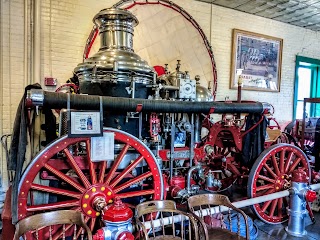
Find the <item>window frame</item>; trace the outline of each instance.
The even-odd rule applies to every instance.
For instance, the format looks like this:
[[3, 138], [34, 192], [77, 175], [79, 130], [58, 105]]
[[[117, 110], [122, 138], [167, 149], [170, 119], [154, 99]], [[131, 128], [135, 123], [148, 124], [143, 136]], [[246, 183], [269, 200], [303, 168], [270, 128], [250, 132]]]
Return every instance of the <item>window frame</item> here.
[[[309, 98], [320, 97], [320, 60], [301, 56], [296, 56], [295, 74], [294, 89], [293, 110], [293, 119], [296, 120], [297, 103], [302, 100], [298, 100], [298, 83], [299, 77], [298, 72], [299, 68], [306, 68], [311, 70], [311, 81], [310, 85], [311, 89], [310, 90], [310, 94]], [[310, 116], [308, 117], [312, 117], [317, 113], [315, 104], [312, 104], [310, 110]], [[311, 66], [307, 66], [300, 63], [307, 63]]]

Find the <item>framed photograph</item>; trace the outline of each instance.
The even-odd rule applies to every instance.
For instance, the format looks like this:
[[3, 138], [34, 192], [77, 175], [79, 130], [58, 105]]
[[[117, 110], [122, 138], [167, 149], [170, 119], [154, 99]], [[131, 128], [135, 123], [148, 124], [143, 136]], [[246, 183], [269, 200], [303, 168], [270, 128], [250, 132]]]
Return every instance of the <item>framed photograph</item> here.
[[281, 71], [282, 49], [283, 43], [283, 39], [237, 29], [233, 29], [233, 35], [231, 71], [230, 88], [235, 89], [240, 84], [242, 85], [242, 89], [247, 90], [267, 91], [272, 92], [280, 92]]

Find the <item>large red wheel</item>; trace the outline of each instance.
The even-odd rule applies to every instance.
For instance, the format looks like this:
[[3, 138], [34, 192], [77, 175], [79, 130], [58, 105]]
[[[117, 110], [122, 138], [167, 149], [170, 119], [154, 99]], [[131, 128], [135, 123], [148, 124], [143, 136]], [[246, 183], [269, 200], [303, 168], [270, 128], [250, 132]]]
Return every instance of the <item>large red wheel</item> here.
[[129, 204], [134, 206], [143, 201], [152, 200], [161, 200], [163, 196], [163, 182], [161, 172], [156, 160], [153, 154], [145, 144], [135, 137], [123, 131], [107, 128], [103, 132], [114, 133], [114, 149], [115, 155], [114, 160], [93, 163], [90, 156], [91, 142], [91, 138], [70, 138], [66, 136], [60, 138], [49, 145], [36, 156], [26, 169], [20, 181], [18, 195], [18, 219], [20, 220], [29, 215], [45, 211], [51, 211], [59, 209], [73, 209], [81, 211], [85, 214], [85, 219], [92, 231], [95, 228], [96, 220], [100, 214], [95, 208], [93, 202], [97, 197], [103, 198], [108, 203], [112, 203], [114, 198], [118, 197]]
[[[281, 143], [274, 145], [262, 152], [255, 162], [250, 172], [248, 182], [248, 188], [247, 190], [249, 198], [258, 197], [288, 189], [291, 184], [291, 174], [295, 169], [302, 168], [306, 171], [308, 176], [310, 176], [310, 168], [305, 153], [299, 148], [293, 145]], [[287, 219], [286, 207], [288, 206], [288, 199], [286, 197], [264, 202], [260, 204], [256, 204], [252, 206], [253, 210], [261, 220], [267, 223], [274, 224], [280, 223], [286, 221]]]

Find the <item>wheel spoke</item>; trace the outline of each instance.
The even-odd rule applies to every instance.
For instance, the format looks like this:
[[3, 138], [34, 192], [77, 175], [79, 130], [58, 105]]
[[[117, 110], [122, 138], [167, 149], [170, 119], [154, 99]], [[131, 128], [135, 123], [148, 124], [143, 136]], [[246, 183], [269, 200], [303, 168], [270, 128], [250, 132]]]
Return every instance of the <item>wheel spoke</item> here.
[[270, 189], [266, 192], [257, 193], [256, 192], [255, 197], [257, 197], [265, 195], [270, 194], [275, 192], [274, 188], [272, 189]]
[[227, 148], [223, 148], [222, 153], [223, 156], [228, 156], [230, 153], [229, 149]]
[[285, 154], [285, 150], [282, 150], [280, 153], [280, 158], [279, 162], [280, 172], [283, 173], [284, 173], [284, 166]]
[[93, 231], [95, 226], [96, 218], [91, 218], [91, 221], [89, 227], [91, 231]]
[[125, 183], [115, 188], [114, 189], [114, 193], [117, 193], [130, 186], [143, 180], [144, 179], [148, 178], [148, 177], [152, 176], [152, 172], [146, 172], [146, 173], [139, 175], [141, 176], [136, 177], [133, 179], [132, 179]]
[[274, 199], [273, 201], [272, 199], [272, 202], [269, 215], [271, 217], [275, 216], [274, 215], [274, 214], [278, 201], [278, 199]]
[[123, 171], [117, 176], [117, 178], [113, 179], [115, 180], [111, 182], [110, 185], [111, 188], [115, 187], [121, 180], [137, 166], [144, 158], [142, 155], [140, 156], [133, 162]]
[[278, 201], [278, 205], [277, 203], [278, 207], [278, 215], [281, 219], [282, 217], [282, 212], [283, 198], [279, 198]]
[[71, 166], [75, 171], [80, 179], [83, 183], [86, 188], [89, 188], [90, 184], [90, 183], [87, 178], [82, 171], [79, 166], [76, 162], [74, 158], [68, 149], [64, 149], [64, 153], [66, 154], [67, 158], [67, 160]]
[[291, 162], [292, 162], [292, 159], [294, 155], [294, 152], [290, 152], [287, 158], [285, 165], [284, 172], [287, 173]]
[[93, 219], [87, 216], [85, 216], [84, 219], [85, 224], [88, 226], [90, 225], [88, 223], [91, 219]]
[[76, 192], [62, 189], [52, 187], [48, 186], [41, 185], [33, 183], [31, 185], [31, 189], [34, 190], [45, 192], [52, 193], [54, 194], [66, 196], [75, 198], [80, 199], [81, 195], [81, 194]]
[[94, 166], [96, 165], [91, 161], [91, 145], [90, 140], [88, 140], [86, 141], [87, 155], [87, 160], [89, 168], [90, 176], [91, 176], [91, 180], [92, 184], [96, 184], [97, 182], [97, 178]]
[[67, 201], [63, 201], [55, 203], [41, 204], [39, 205], [27, 206], [27, 210], [28, 212], [32, 212], [48, 210], [55, 210], [59, 208], [68, 208], [76, 206], [80, 205], [79, 204], [79, 200], [69, 200]]
[[258, 178], [272, 183], [275, 183], [275, 180], [270, 178], [263, 175], [259, 175]]
[[275, 173], [279, 176], [280, 175], [280, 171], [278, 165], [277, 159], [276, 159], [275, 155], [272, 155], [272, 160], [275, 171]]
[[227, 167], [227, 169], [233, 173], [234, 175], [238, 176], [242, 175], [241, 174], [239, 170], [236, 166], [232, 164], [228, 164]]
[[274, 172], [269, 166], [265, 164], [264, 167], [272, 176], [275, 180], [278, 176], [274, 173]]
[[114, 176], [114, 174], [116, 171], [123, 158], [126, 154], [130, 146], [129, 144], [126, 144], [124, 148], [121, 151], [112, 165], [112, 166], [106, 178], [105, 184], [107, 184], [108, 185]]
[[295, 170], [299, 163], [301, 162], [301, 158], [299, 158], [301, 157], [297, 158], [291, 166], [287, 173], [291, 173], [294, 169]]
[[256, 188], [256, 192], [264, 191], [265, 190], [270, 189], [274, 189], [274, 184], [266, 184], [268, 185], [263, 185]]
[[272, 200], [268, 200], [270, 201], [266, 201], [263, 205], [261, 209], [264, 213], [265, 212], [269, 206]]
[[74, 187], [74, 188], [79, 190], [81, 193], [85, 192], [85, 188], [84, 188], [76, 182], [70, 177], [53, 167], [47, 163], [44, 165], [44, 169], [45, 168], [52, 173], [62, 180]]
[[101, 164], [99, 174], [99, 183], [103, 183], [104, 182], [105, 172], [107, 165], [107, 161], [102, 161]]
[[150, 190], [145, 190], [133, 191], [124, 193], [120, 193], [116, 195], [117, 197], [122, 198], [120, 199], [127, 198], [141, 196], [154, 194], [156, 192], [152, 189]]

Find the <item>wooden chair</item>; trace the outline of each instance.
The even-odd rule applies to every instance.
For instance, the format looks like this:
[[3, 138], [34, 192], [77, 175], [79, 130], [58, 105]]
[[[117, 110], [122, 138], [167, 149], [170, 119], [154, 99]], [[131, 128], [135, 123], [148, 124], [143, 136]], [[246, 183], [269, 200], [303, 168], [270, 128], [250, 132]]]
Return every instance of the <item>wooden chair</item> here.
[[[140, 229], [140, 239], [153, 240], [179, 240], [184, 239], [193, 240], [208, 239], [207, 233], [204, 225], [202, 225], [201, 219], [183, 211], [177, 210], [175, 202], [170, 200], [161, 200], [159, 201], [152, 201], [146, 202], [139, 204], [136, 208], [136, 221]], [[168, 224], [164, 224], [166, 220], [170, 220]], [[201, 239], [199, 236], [199, 230], [202, 235]], [[147, 222], [150, 222], [149, 226], [147, 226]]]
[[[249, 239], [249, 230], [247, 217], [245, 213], [241, 210], [233, 206], [229, 200], [227, 196], [216, 194], [202, 194], [200, 195], [191, 196], [188, 200], [188, 206], [191, 212], [195, 215], [197, 214], [203, 221], [207, 225], [209, 239], [222, 240], [232, 240]], [[233, 232], [229, 229], [236, 229], [231, 218], [231, 210], [233, 210], [236, 214], [237, 227], [236, 225], [237, 232]], [[240, 235], [240, 225], [245, 224], [246, 225], [241, 227], [245, 227], [246, 232], [246, 236], [245, 238]], [[222, 208], [223, 206], [227, 210], [225, 214]], [[214, 211], [213, 207], [217, 207], [214, 209], [217, 211]], [[241, 215], [242, 217], [242, 223], [241, 222]], [[227, 225], [229, 225], [228, 228], [227, 230]]]
[[14, 238], [14, 240], [19, 240], [22, 235], [26, 240], [33, 239], [39, 240], [54, 239], [64, 239], [68, 236], [72, 236], [72, 239], [83, 239], [92, 240], [92, 234], [90, 229], [85, 223], [84, 218], [81, 212], [76, 211], [72, 210], [59, 210], [50, 212], [42, 213], [30, 216], [20, 221], [16, 224], [16, 228]]

